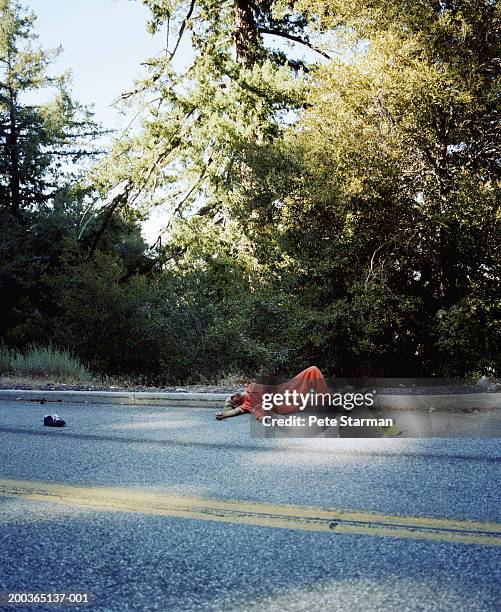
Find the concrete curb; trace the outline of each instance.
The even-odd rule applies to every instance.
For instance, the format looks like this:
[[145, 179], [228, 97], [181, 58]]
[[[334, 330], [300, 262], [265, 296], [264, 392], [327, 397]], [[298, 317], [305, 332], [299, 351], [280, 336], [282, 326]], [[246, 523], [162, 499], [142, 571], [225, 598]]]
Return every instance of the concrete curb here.
[[487, 410], [501, 408], [501, 393], [489, 393], [482, 393], [439, 395], [378, 395], [378, 400], [380, 409], [389, 409], [410, 411], [417, 410], [429, 410], [430, 408], [443, 411], [460, 410], [474, 410], [472, 409]]
[[183, 393], [161, 392], [118, 392], [96, 391], [61, 391], [39, 390], [0, 390], [0, 401], [37, 401], [75, 403], [125, 405], [139, 406], [143, 405], [173, 407], [202, 407], [213, 408], [222, 407], [229, 394], [211, 393]]
[[[135, 392], [77, 391], [25, 390], [0, 390], [0, 401], [37, 401], [94, 404], [104, 404], [138, 406], [146, 405], [151, 406], [197, 408], [208, 408], [213, 409], [222, 408], [228, 393], [211, 393]], [[421, 410], [425, 409], [446, 410], [488, 410], [501, 407], [501, 393], [482, 393], [443, 395], [377, 395], [377, 403], [380, 409], [405, 410]]]

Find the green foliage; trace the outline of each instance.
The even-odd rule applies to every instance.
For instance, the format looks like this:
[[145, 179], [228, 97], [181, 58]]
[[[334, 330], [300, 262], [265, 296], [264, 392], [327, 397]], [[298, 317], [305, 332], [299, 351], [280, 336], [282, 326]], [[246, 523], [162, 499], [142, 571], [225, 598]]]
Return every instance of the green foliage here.
[[4, 343], [0, 347], [0, 375], [6, 375], [23, 378], [52, 380], [56, 382], [77, 383], [89, 383], [92, 379], [90, 371], [76, 358], [67, 351], [57, 349], [51, 346], [29, 346], [27, 350], [23, 352], [9, 348]]
[[13, 363], [16, 355], [14, 351], [8, 347], [4, 343], [0, 343], [0, 375], [4, 375], [12, 373], [13, 367]]
[[[223, 372], [241, 370], [248, 373], [255, 371], [270, 361], [267, 349], [252, 338], [252, 304], [246, 297], [235, 292], [231, 295], [221, 290], [227, 270], [217, 267], [210, 275], [192, 272], [182, 274], [166, 272], [152, 280], [139, 274], [124, 282], [125, 270], [122, 263], [116, 256], [98, 253], [93, 262], [67, 265], [50, 280], [50, 289], [58, 306], [50, 325], [50, 336], [57, 345], [73, 347], [96, 370], [116, 375], [133, 374], [139, 379], [151, 382], [197, 381], [201, 376], [212, 379]], [[238, 272], [232, 271], [233, 280]]]
[[66, 351], [56, 349], [50, 346], [46, 347], [35, 346], [33, 345], [24, 353], [17, 352], [12, 359], [11, 372], [14, 376], [32, 378], [49, 379], [59, 382], [76, 382], [81, 383], [90, 382], [92, 378], [91, 374], [87, 368], [76, 358]]
[[[147, 73], [123, 99], [126, 104], [137, 104], [142, 127], [118, 139], [109, 155], [91, 171], [89, 188], [68, 180], [54, 181], [64, 149], [77, 161], [84, 149], [72, 148], [74, 119], [86, 112], [69, 99], [63, 79], [51, 106], [22, 107], [16, 92], [44, 87], [49, 56], [29, 45], [32, 22], [13, 1], [0, 0], [0, 48], [17, 63], [6, 65], [0, 107], [4, 144], [0, 158], [0, 309], [0, 338], [21, 349], [33, 343], [65, 348], [100, 373], [125, 375], [160, 384], [214, 379], [227, 373], [288, 375], [313, 362], [332, 376], [460, 376], [480, 372], [501, 376], [501, 223], [499, 170], [498, 105], [499, 8], [495, 2], [468, 0], [458, 2], [310, 0], [283, 2], [144, 0], [152, 10], [151, 32], [169, 26], [170, 38], [166, 52], [146, 61]], [[166, 231], [154, 248], [143, 241], [139, 224], [152, 204], [168, 209]], [[195, 53], [189, 66], [177, 71], [173, 62], [182, 33], [189, 36]], [[98, 214], [87, 198], [92, 191], [104, 199]], [[9, 369], [13, 355], [2, 349], [0, 360]], [[15, 207], [16, 179], [19, 187], [19, 216]], [[300, 60], [296, 45], [310, 52]], [[284, 40], [295, 41], [294, 50], [284, 48]]]
[[499, 375], [499, 348], [501, 344], [501, 300], [486, 300], [474, 295], [466, 297], [446, 311], [437, 313], [438, 323], [438, 348], [444, 362], [444, 374], [449, 375], [456, 375], [464, 373], [473, 376], [478, 372], [489, 375]]
[[[300, 120], [270, 142], [247, 148], [247, 174], [253, 178], [239, 184], [239, 206], [233, 209], [253, 243], [260, 267], [269, 271], [276, 285], [294, 294], [311, 325], [301, 352], [328, 371], [339, 373], [406, 375], [463, 375], [477, 368], [500, 373], [499, 310], [501, 219], [499, 204], [499, 148], [493, 141], [493, 119], [496, 115], [496, 57], [499, 46], [498, 12], [493, 3], [465, 2], [456, 10], [424, 3], [394, 12], [387, 3], [304, 2], [300, 8], [320, 13], [326, 31], [339, 26], [339, 41], [346, 43], [347, 54], [316, 69]], [[481, 329], [488, 335], [484, 341], [478, 338]]]

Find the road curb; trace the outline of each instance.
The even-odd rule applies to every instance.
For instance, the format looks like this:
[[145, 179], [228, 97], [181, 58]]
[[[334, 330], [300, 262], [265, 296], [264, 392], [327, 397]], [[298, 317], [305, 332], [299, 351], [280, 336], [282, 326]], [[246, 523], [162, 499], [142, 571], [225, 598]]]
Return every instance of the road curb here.
[[197, 407], [216, 408], [222, 406], [228, 394], [214, 393], [193, 393], [153, 392], [122, 392], [100, 391], [69, 391], [35, 390], [0, 390], [0, 401], [37, 401], [92, 404], [104, 404], [136, 406], [145, 405], [171, 407]]
[[412, 394], [414, 395], [378, 395], [378, 406], [382, 409], [387, 409], [411, 411], [419, 411], [428, 409], [432, 409], [441, 411], [462, 410], [468, 411], [477, 409], [480, 410], [488, 410], [497, 408], [501, 408], [501, 393], [486, 392], [486, 393], [424, 395]]
[[[0, 390], [0, 401], [30, 401], [35, 402], [44, 401], [48, 403], [55, 402], [93, 404], [104, 404], [138, 406], [180, 407], [193, 408], [221, 408], [229, 393], [218, 393], [190, 392], [186, 393], [164, 392], [65, 391], [47, 390], [14, 390]], [[421, 410], [425, 409], [444, 410], [483, 410], [497, 408], [501, 408], [501, 393], [487, 393], [424, 395], [377, 395], [377, 404], [380, 409], [403, 410]]]

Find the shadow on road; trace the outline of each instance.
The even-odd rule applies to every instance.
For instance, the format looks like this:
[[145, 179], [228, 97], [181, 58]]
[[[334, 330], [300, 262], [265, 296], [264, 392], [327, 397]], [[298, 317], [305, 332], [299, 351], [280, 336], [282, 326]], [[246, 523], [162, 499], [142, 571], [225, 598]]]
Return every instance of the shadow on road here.
[[244, 453], [267, 452], [271, 451], [279, 453], [302, 452], [310, 454], [322, 454], [385, 457], [397, 457], [406, 458], [421, 457], [441, 461], [453, 461], [458, 460], [496, 464], [501, 462], [501, 457], [495, 457], [487, 455], [464, 453], [438, 453], [421, 451], [421, 452], [398, 451], [358, 450], [342, 448], [335, 449], [335, 439], [332, 448], [326, 448], [324, 439], [321, 449], [310, 445], [306, 447], [298, 444], [279, 445], [267, 444], [248, 444], [244, 445], [230, 441], [226, 443], [195, 440], [165, 439], [160, 440], [143, 437], [127, 437], [105, 434], [80, 433], [72, 432], [68, 428], [55, 430], [43, 430], [39, 431], [21, 428], [0, 427], [0, 433], [6, 433], [37, 436], [63, 437], [78, 440], [92, 441], [115, 442], [126, 444], [140, 444], [164, 447], [170, 446], [207, 448], [219, 450], [237, 450]]

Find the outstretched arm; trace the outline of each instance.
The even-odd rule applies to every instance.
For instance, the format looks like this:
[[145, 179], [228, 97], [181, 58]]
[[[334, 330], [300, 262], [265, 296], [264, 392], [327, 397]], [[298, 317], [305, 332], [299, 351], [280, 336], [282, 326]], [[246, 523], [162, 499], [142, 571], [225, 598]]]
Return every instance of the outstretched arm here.
[[244, 414], [246, 412], [240, 407], [238, 406], [230, 410], [220, 411], [215, 414], [215, 418], [218, 420], [222, 420], [226, 418], [237, 416], [241, 414]]

